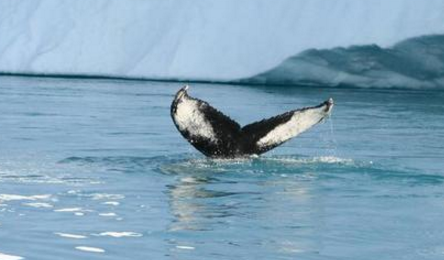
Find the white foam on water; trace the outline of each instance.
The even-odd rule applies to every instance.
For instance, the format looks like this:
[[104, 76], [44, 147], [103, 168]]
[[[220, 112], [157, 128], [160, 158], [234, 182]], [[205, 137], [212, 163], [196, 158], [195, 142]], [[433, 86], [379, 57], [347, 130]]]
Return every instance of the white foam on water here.
[[303, 253], [307, 251], [302, 248], [301, 248], [299, 244], [291, 241], [284, 241], [280, 242], [280, 251], [282, 251], [288, 253]]
[[189, 246], [177, 245], [176, 247], [177, 249], [190, 250], [194, 250], [195, 248], [196, 247]]
[[66, 233], [62, 233], [56, 232], [58, 233], [53, 233], [61, 237], [75, 239], [83, 239], [87, 238], [86, 236], [73, 234]]
[[89, 198], [93, 200], [107, 200], [112, 201], [121, 200], [125, 198], [125, 196], [121, 194], [101, 193], [91, 193], [93, 194], [88, 193], [84, 193], [80, 190], [70, 190], [66, 192], [66, 193], [70, 195], [76, 195], [76, 196]]
[[50, 194], [36, 195], [24, 196], [26, 195], [8, 194], [0, 194], [0, 202], [3, 201], [13, 201], [26, 200], [30, 201], [41, 200], [45, 200], [50, 198], [51, 196]]
[[320, 157], [314, 157], [313, 160], [314, 161], [325, 163], [353, 163], [353, 160], [351, 159], [344, 158], [340, 158], [332, 156], [322, 156]]
[[100, 213], [99, 216], [107, 217], [111, 217], [116, 216], [116, 213], [110, 212], [108, 213]]
[[283, 163], [287, 163], [308, 164], [314, 164], [318, 163], [333, 164], [353, 164], [354, 162], [352, 159], [335, 157], [336, 156], [322, 156], [318, 157], [304, 158], [282, 157], [280, 158], [266, 157], [260, 158], [263, 160], [274, 161], [278, 161]]
[[84, 216], [85, 214], [85, 212], [92, 212], [92, 210], [86, 210], [80, 207], [75, 207], [71, 208], [63, 208], [54, 210], [54, 212], [59, 212], [72, 213], [76, 216]]
[[126, 237], [142, 237], [143, 235], [139, 233], [131, 232], [113, 232], [107, 231], [109, 232], [103, 232], [95, 235], [100, 236], [108, 236], [117, 238]]
[[94, 247], [82, 246], [79, 246], [75, 247], [77, 250], [89, 252], [98, 253], [103, 253], [106, 251], [103, 249]]
[[22, 205], [38, 208], [53, 208], [54, 206], [48, 203], [38, 202], [34, 202], [36, 203], [25, 203]]
[[104, 202], [101, 204], [107, 205], [116, 206], [120, 205], [120, 202], [114, 201], [106, 201], [108, 202]]
[[103, 199], [110, 200], [121, 200], [125, 198], [125, 196], [121, 194], [116, 194], [98, 193], [94, 193], [96, 194], [91, 194], [92, 199], [95, 200], [105, 200]]
[[55, 212], [76, 212], [83, 211], [83, 209], [79, 207], [74, 207], [76, 208], [67, 208], [57, 209], [53, 211]]
[[1, 253], [0, 254], [0, 260], [19, 260], [24, 259], [23, 257], [19, 256], [9, 255]]
[[199, 183], [199, 180], [194, 177], [183, 177], [185, 178], [181, 178], [180, 181], [184, 183], [188, 183], [191, 184], [195, 183]]

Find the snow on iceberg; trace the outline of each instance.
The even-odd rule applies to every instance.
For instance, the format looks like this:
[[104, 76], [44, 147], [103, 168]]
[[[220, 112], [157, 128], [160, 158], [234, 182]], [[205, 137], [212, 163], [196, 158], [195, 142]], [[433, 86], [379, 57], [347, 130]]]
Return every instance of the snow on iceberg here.
[[94, 75], [149, 78], [156, 79], [178, 79], [224, 81], [251, 77], [275, 67], [289, 57], [310, 49], [326, 49], [342, 46], [376, 44], [384, 48], [411, 37], [444, 33], [444, 1], [440, 0], [367, 0], [363, 1], [349, 0], [242, 0], [154, 0], [150, 1], [122, 0], [0, 0], [0, 71], [16, 73]]

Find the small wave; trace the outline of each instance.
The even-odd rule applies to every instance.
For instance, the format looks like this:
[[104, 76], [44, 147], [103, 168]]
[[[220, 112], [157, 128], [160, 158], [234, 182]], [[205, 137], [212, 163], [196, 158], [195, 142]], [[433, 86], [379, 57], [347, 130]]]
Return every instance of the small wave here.
[[87, 177], [87, 178], [78, 177], [78, 166], [72, 165], [76, 167], [64, 167], [62, 172], [60, 167], [55, 167], [54, 163], [52, 162], [37, 160], [26, 156], [12, 161], [8, 160], [0, 162], [0, 182], [28, 183], [49, 184], [94, 184], [99, 183], [96, 179]]
[[144, 157], [122, 156], [96, 157], [89, 156], [85, 157], [79, 157], [75, 156], [73, 157], [69, 157], [59, 161], [58, 163], [65, 164], [71, 163], [86, 164], [102, 164], [123, 165], [132, 164], [145, 165], [149, 165], [155, 162], [167, 160], [173, 157], [165, 156]]
[[109, 212], [105, 213], [99, 213], [99, 216], [106, 217], [113, 217], [117, 216], [117, 214], [113, 212]]
[[270, 158], [264, 157], [263, 160], [265, 160], [276, 161], [284, 163], [308, 164], [344, 164], [353, 165], [354, 163], [353, 159], [334, 157], [336, 156], [321, 156], [319, 157], [307, 158], [303, 158], [281, 157], [268, 157]]
[[351, 159], [340, 158], [331, 156], [317, 157], [285, 156], [278, 156], [274, 157], [256, 157], [233, 159], [208, 159], [210, 158], [185, 160], [175, 163], [169, 163], [161, 165], [158, 169], [159, 172], [166, 174], [206, 174], [218, 174], [234, 172], [241, 172], [245, 174], [249, 174], [253, 173], [259, 174], [292, 173], [296, 173], [300, 172], [308, 167], [318, 167], [328, 165], [339, 167], [346, 165], [352, 166], [356, 163]]
[[94, 194], [89, 194], [89, 198], [90, 196], [92, 200], [109, 200], [107, 199], [116, 200], [121, 200], [125, 198], [125, 196], [121, 194], [117, 194], [101, 193], [92, 193]]
[[[63, 194], [69, 196], [73, 196], [82, 198], [86, 198], [91, 200], [100, 201], [104, 200], [108, 201], [103, 204], [116, 204], [116, 201], [125, 199], [125, 195], [121, 194], [111, 193], [100, 193], [92, 192], [94, 193], [85, 192], [78, 190], [70, 190]], [[117, 201], [117, 205], [119, 204]]]
[[0, 176], [0, 182], [8, 182], [27, 183], [50, 184], [74, 184], [78, 185], [85, 184], [100, 184], [101, 182], [95, 179], [91, 178], [72, 177], [64, 176], [44, 176], [22, 175], [9, 175], [7, 176]]
[[74, 247], [78, 250], [87, 252], [98, 253], [104, 253], [105, 251], [104, 249], [95, 247], [83, 246], [76, 246], [78, 247]]
[[188, 250], [193, 250], [196, 248], [192, 246], [178, 245], [176, 247], [177, 249]]
[[230, 180], [236, 182], [238, 178], [277, 178], [291, 178], [300, 181], [307, 181], [333, 179], [342, 179], [346, 181], [355, 179], [370, 178], [376, 181], [391, 182], [395, 184], [426, 185], [432, 185], [444, 183], [444, 176], [439, 174], [425, 173], [420, 170], [401, 168], [371, 161], [363, 161], [332, 156], [309, 157], [299, 156], [271, 156], [269, 157], [263, 157], [244, 159], [217, 160], [209, 159], [195, 159], [185, 160], [174, 163], [167, 163], [160, 166], [157, 170], [162, 174], [175, 175], [180, 176], [181, 182], [196, 183], [215, 183], [226, 182]]
[[[268, 176], [289, 177], [304, 181], [327, 178], [350, 178], [350, 174], [361, 176], [367, 175], [376, 180], [395, 181], [393, 180], [404, 181], [414, 184], [436, 184], [444, 182], [444, 176], [424, 173], [413, 169], [399, 169], [386, 165], [379, 164], [368, 161], [357, 160], [332, 156], [326, 156], [310, 157], [298, 155], [276, 156], [267, 156], [232, 159], [214, 159], [198, 157], [188, 154], [181, 154], [172, 156], [138, 157], [70, 157], [61, 161], [60, 163], [77, 163], [91, 165], [100, 165], [109, 170], [118, 170], [125, 173], [141, 173], [151, 171], [169, 175], [177, 175], [186, 180], [186, 176], [191, 176], [193, 181], [209, 183], [214, 182], [221, 182], [220, 177], [229, 175], [235, 178], [253, 176], [263, 178]], [[75, 195], [88, 197], [99, 200], [119, 200], [118, 194], [82, 194]]]
[[91, 166], [100, 167], [107, 171], [111, 171], [127, 173], [141, 173], [146, 172], [166, 162], [172, 163], [180, 161], [184, 159], [188, 155], [182, 154], [177, 155], [167, 156], [142, 157], [122, 156], [100, 157], [69, 157], [58, 162], [62, 164], [76, 164], [80, 166]]
[[53, 208], [54, 206], [52, 204], [40, 202], [36, 202], [34, 203], [24, 203], [23, 205], [32, 207], [37, 208]]
[[87, 236], [81, 235], [72, 234], [68, 233], [62, 233], [56, 232], [58, 233], [54, 233], [54, 234], [64, 238], [77, 239], [83, 239], [87, 238]]
[[54, 212], [65, 212], [74, 213], [76, 215], [80, 216], [84, 215], [84, 212], [91, 212], [91, 210], [87, 210], [80, 207], [75, 207], [71, 208], [65, 208], [55, 209]]
[[120, 202], [114, 201], [105, 201], [107, 202], [104, 202], [101, 204], [114, 206], [119, 206], [120, 204]]
[[82, 208], [65, 208], [61, 209], [53, 210], [56, 212], [73, 212], [82, 211]]
[[113, 232], [109, 231], [107, 232], [103, 232], [95, 235], [98, 236], [107, 236], [116, 238], [127, 237], [142, 237], [143, 235], [139, 233], [133, 232]]
[[30, 201], [41, 200], [46, 200], [51, 198], [51, 195], [49, 194], [37, 195], [33, 195], [25, 196], [27, 195], [8, 194], [0, 194], [0, 202], [3, 201], [17, 201], [26, 200]]

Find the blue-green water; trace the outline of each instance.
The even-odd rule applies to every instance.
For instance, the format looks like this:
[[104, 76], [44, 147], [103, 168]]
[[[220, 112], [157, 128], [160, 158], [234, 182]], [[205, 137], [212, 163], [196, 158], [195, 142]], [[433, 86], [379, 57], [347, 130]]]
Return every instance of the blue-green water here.
[[28, 259], [325, 259], [444, 259], [444, 93], [413, 91], [264, 87], [226, 85], [192, 84], [189, 94], [208, 101], [243, 124], [292, 109], [317, 104], [331, 96], [337, 102], [331, 119], [260, 158], [234, 161], [207, 160], [191, 147], [177, 132], [169, 116], [170, 102], [181, 84], [101, 80], [79, 80], [0, 77], [0, 259], [12, 259], [16, 256]]

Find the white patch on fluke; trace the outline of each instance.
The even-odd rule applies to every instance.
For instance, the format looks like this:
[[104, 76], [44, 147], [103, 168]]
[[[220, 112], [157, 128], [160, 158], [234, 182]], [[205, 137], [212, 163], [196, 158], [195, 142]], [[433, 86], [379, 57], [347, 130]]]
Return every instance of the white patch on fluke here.
[[276, 144], [280, 144], [298, 135], [307, 130], [319, 122], [324, 118], [329, 115], [331, 109], [328, 111], [326, 111], [326, 105], [316, 108], [312, 108], [301, 111], [296, 111], [288, 122], [285, 123], [278, 126], [257, 142], [257, 145], [262, 147]]
[[189, 98], [185, 95], [178, 96], [178, 101], [174, 118], [178, 126], [181, 131], [186, 131], [190, 133], [192, 137], [195, 136], [195, 137], [199, 136], [210, 140], [215, 141], [215, 135], [214, 131], [212, 127], [203, 114], [200, 109], [200, 102]]

